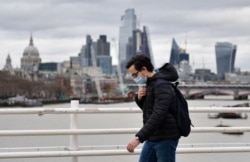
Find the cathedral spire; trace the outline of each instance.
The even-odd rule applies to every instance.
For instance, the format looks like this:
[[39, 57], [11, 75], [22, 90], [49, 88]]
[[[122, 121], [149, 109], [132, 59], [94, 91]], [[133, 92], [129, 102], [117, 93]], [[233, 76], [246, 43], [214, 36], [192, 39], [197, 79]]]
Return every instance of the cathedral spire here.
[[30, 42], [30, 46], [33, 46], [33, 37], [31, 32]]
[[10, 62], [11, 64], [11, 60], [9, 52], [6, 60], [6, 62]]

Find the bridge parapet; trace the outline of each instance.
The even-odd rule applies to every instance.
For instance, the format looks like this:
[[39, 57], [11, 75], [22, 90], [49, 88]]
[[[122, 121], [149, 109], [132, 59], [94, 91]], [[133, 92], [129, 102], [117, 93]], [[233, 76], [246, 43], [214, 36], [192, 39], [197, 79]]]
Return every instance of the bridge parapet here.
[[[210, 95], [229, 95], [233, 96], [235, 100], [237, 100], [248, 99], [248, 95], [250, 95], [250, 85], [233, 85], [231, 84], [227, 85], [223, 84], [219, 85], [211, 84], [189, 84], [185, 85], [178, 85], [179, 88], [182, 92], [185, 97], [189, 99], [201, 99], [205, 97], [203, 96]], [[128, 86], [134, 87], [135, 86], [139, 86], [136, 84], [125, 84]]]
[[182, 92], [186, 98], [191, 99], [201, 99], [205, 97], [203, 96], [210, 95], [229, 95], [233, 96], [235, 100], [243, 100], [248, 99], [248, 97], [250, 94], [250, 86], [248, 85], [207, 85], [180, 85], [179, 87]]

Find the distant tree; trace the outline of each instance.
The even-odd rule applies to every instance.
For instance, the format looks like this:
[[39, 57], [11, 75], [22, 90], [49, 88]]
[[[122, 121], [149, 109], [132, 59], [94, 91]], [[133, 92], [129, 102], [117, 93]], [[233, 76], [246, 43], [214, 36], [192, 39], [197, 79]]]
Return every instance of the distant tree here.
[[46, 82], [40, 81], [30, 81], [23, 78], [12, 75], [11, 76], [8, 72], [0, 71], [0, 98], [7, 98], [19, 95], [25, 96], [29, 98], [43, 98], [52, 99], [57, 98], [62, 95], [66, 96], [70, 96], [72, 92], [70, 85], [70, 79], [65, 78], [61, 76], [61, 79], [57, 79], [57, 78], [53, 81], [48, 83], [45, 81]]

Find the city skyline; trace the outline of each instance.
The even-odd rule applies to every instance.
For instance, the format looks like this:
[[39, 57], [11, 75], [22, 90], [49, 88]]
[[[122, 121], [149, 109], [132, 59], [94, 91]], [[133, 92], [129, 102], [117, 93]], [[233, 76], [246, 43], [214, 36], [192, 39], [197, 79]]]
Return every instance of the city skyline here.
[[[69, 56], [76, 56], [79, 52], [82, 45], [84, 44], [86, 35], [91, 35], [95, 41], [101, 34], [107, 35], [109, 43], [113, 37], [118, 45], [120, 18], [128, 8], [134, 8], [138, 19], [137, 26], [141, 26], [146, 25], [149, 30], [154, 58], [157, 68], [165, 62], [169, 62], [172, 38], [176, 39], [181, 47], [184, 47], [186, 42], [186, 49], [190, 56], [190, 64], [194, 68], [202, 68], [204, 67], [216, 72], [215, 46], [216, 42], [231, 42], [237, 46], [237, 55], [235, 59], [235, 67], [250, 71], [250, 67], [248, 64], [250, 49], [249, 45], [250, 41], [248, 37], [250, 23], [248, 19], [250, 15], [250, 2], [245, 0], [220, 2], [213, 0], [208, 4], [191, 0], [190, 2], [182, 1], [160, 1], [156, 4], [149, 1], [123, 1], [115, 2], [107, 0], [105, 1], [72, 1], [64, 0], [62, 1], [56, 0], [37, 2], [27, 0], [13, 1], [15, 0], [5, 1], [0, 0], [1, 4], [0, 9], [0, 24], [0, 46], [1, 56], [0, 68], [2, 69], [9, 53], [11, 55], [13, 68], [20, 67], [20, 62], [23, 52], [29, 41], [30, 33], [33, 33], [35, 44], [38, 49], [43, 62], [58, 61], [69, 60]], [[115, 62], [115, 58], [114, 49], [110, 49]], [[111, 5], [113, 10], [106, 10], [100, 9], [110, 7]]]

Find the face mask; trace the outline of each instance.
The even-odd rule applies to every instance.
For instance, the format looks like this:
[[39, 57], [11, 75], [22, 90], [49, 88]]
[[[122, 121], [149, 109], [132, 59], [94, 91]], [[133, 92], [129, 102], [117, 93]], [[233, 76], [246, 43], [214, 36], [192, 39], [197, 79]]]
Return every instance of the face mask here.
[[134, 77], [134, 81], [138, 84], [145, 84], [147, 80], [147, 79], [148, 78], [139, 76], [135, 78]]

